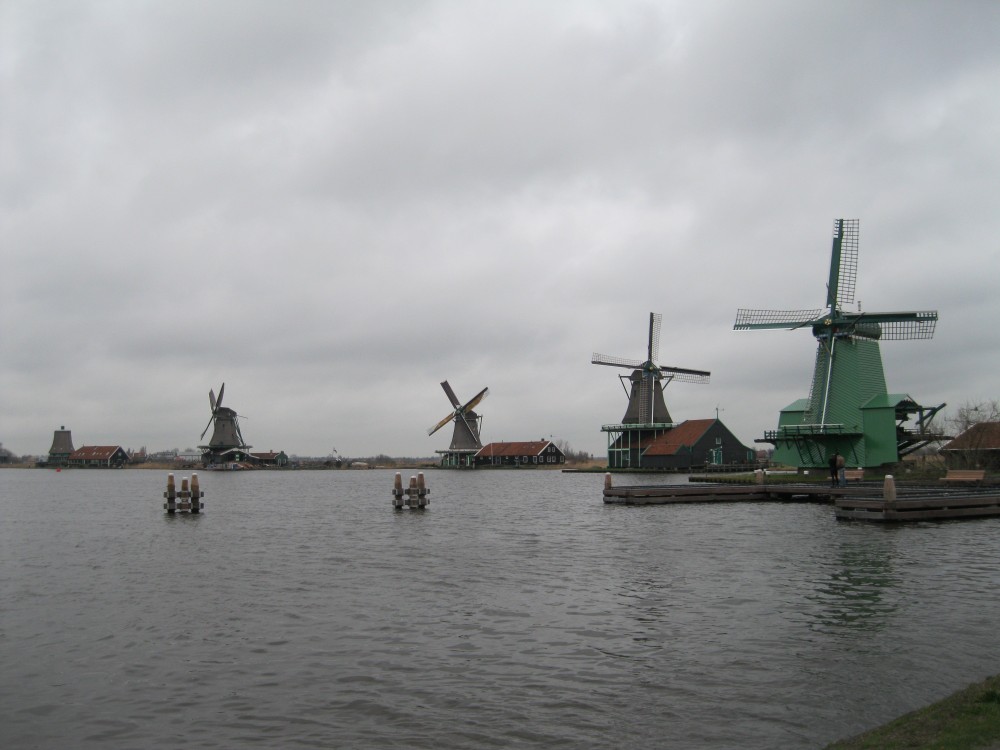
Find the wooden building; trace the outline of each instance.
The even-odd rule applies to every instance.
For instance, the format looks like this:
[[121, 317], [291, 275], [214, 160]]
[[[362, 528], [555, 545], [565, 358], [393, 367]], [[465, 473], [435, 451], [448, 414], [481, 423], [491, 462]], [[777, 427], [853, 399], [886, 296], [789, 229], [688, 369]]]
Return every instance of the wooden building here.
[[982, 422], [973, 425], [941, 448], [940, 452], [948, 468], [965, 469], [983, 469], [996, 470], [1000, 469], [1000, 422]]
[[83, 446], [68, 456], [66, 465], [79, 467], [102, 468], [121, 468], [130, 463], [129, 455], [122, 446]]
[[670, 471], [685, 471], [730, 465], [744, 466], [755, 461], [754, 451], [741, 443], [718, 418], [687, 420], [669, 429], [645, 434], [634, 440], [627, 434], [620, 435], [617, 444], [609, 445], [609, 468], [637, 468]]
[[474, 457], [474, 463], [476, 467], [506, 466], [532, 467], [561, 465], [565, 463], [565, 455], [552, 441], [540, 440], [524, 442], [501, 442], [491, 443], [483, 447]]
[[267, 452], [254, 452], [250, 453], [257, 465], [264, 467], [276, 467], [280, 468], [285, 467], [289, 464], [288, 456], [282, 451], [276, 452], [271, 451]]

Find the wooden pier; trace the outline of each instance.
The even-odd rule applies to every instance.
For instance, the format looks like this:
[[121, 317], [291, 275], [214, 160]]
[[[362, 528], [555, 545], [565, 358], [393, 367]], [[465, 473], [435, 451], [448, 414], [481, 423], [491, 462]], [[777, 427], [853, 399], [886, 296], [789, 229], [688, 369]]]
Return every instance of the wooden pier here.
[[741, 485], [701, 483], [695, 484], [613, 486], [610, 474], [605, 477], [604, 502], [608, 504], [633, 505], [657, 505], [691, 503], [772, 502], [813, 502], [834, 504], [836, 519], [878, 522], [896, 522], [980, 518], [1000, 515], [1000, 487], [969, 488], [922, 486], [897, 487], [892, 476], [886, 476], [884, 482], [831, 487], [820, 484], [767, 484], [758, 476], [758, 483]]
[[891, 475], [886, 477], [881, 497], [862, 497], [840, 498], [835, 501], [835, 514], [839, 520], [858, 520], [878, 522], [898, 522], [979, 518], [1000, 515], [1000, 488], [968, 489], [958, 489], [912, 488], [900, 496]]
[[723, 502], [815, 502], [832, 503], [835, 499], [851, 495], [871, 496], [873, 488], [855, 484], [844, 487], [831, 487], [816, 483], [765, 483], [763, 474], [758, 474], [756, 483], [743, 485], [700, 483], [657, 485], [639, 485], [613, 486], [610, 474], [606, 474], [603, 495], [605, 504], [638, 505], [652, 505]]

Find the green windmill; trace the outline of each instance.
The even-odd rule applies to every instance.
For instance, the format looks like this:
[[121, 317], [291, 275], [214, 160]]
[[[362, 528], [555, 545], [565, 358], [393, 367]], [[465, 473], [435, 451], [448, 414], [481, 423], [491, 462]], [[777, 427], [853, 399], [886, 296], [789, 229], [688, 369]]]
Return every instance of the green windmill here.
[[906, 394], [891, 394], [887, 391], [879, 341], [932, 338], [938, 317], [937, 311], [849, 312], [843, 308], [854, 301], [858, 251], [858, 220], [835, 220], [826, 308], [788, 311], [739, 309], [734, 330], [811, 328], [818, 342], [815, 364], [809, 396], [789, 404], [780, 413], [778, 430], [768, 431], [759, 442], [775, 444], [774, 461], [801, 468], [825, 467], [834, 450], [844, 456], [850, 466], [874, 467], [897, 462], [904, 455], [940, 437], [930, 430], [932, 417], [946, 405], [924, 408]]

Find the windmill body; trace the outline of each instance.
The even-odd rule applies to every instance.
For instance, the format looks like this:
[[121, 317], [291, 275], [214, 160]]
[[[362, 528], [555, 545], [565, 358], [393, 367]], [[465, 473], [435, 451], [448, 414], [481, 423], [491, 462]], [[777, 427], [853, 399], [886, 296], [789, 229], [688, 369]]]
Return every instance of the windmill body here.
[[239, 462], [249, 457], [247, 453], [252, 446], [246, 444], [239, 426], [239, 416], [235, 410], [222, 406], [225, 385], [223, 382], [217, 399], [212, 389], [209, 393], [211, 416], [201, 436], [202, 440], [211, 427], [213, 431], [209, 443], [201, 446], [203, 463], [208, 465], [225, 462], [230, 457]]
[[603, 425], [601, 430], [608, 434], [608, 464], [610, 468], [642, 468], [642, 448], [659, 435], [675, 426], [664, 399], [663, 388], [673, 380], [692, 383], [708, 383], [710, 372], [662, 365], [658, 364], [661, 317], [658, 313], [650, 313], [647, 346], [647, 358], [643, 360], [628, 359], [593, 353], [591, 363], [630, 370], [630, 374], [620, 376], [624, 387], [627, 379], [628, 406], [620, 424]]
[[757, 441], [775, 444], [773, 461], [801, 468], [825, 468], [831, 454], [840, 452], [851, 466], [874, 467], [897, 462], [901, 456], [937, 438], [929, 426], [933, 417], [945, 404], [925, 409], [905, 394], [888, 393], [880, 348], [881, 340], [931, 339], [938, 316], [936, 311], [846, 312], [843, 305], [853, 302], [857, 270], [858, 220], [835, 220], [826, 308], [791, 311], [740, 309], [733, 329], [742, 330], [810, 328], [818, 343], [809, 395], [782, 409], [778, 427]]
[[469, 468], [474, 467], [474, 457], [482, 447], [480, 432], [482, 417], [473, 410], [488, 394], [488, 388], [484, 388], [465, 404], [460, 402], [447, 380], [441, 383], [442, 388], [452, 404], [452, 411], [432, 427], [428, 429], [428, 435], [432, 435], [450, 422], [454, 423], [452, 439], [448, 451], [435, 451], [442, 455], [442, 467]]

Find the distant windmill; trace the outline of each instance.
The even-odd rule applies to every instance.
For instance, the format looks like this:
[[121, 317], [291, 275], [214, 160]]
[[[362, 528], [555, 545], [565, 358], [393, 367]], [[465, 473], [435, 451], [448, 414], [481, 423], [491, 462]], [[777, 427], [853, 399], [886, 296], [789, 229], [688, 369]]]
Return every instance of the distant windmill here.
[[[673, 381], [696, 383], [709, 383], [710, 372], [662, 365], [658, 364], [661, 314], [650, 312], [646, 360], [627, 359], [594, 353], [591, 360], [592, 364], [605, 365], [633, 370], [629, 378], [631, 384], [628, 407], [622, 422], [626, 424], [647, 425], [673, 423], [664, 401], [663, 386]], [[624, 382], [625, 376], [620, 376]]]
[[209, 394], [211, 414], [208, 424], [201, 435], [201, 440], [214, 424], [213, 434], [207, 446], [200, 446], [211, 454], [216, 455], [235, 448], [246, 450], [251, 447], [245, 443], [238, 422], [239, 416], [234, 409], [222, 406], [225, 385], [223, 382], [217, 399], [211, 388]]
[[441, 385], [453, 407], [453, 411], [443, 418], [435, 425], [428, 429], [428, 435], [432, 435], [447, 424], [454, 421], [454, 429], [449, 451], [468, 451], [481, 449], [480, 428], [481, 417], [472, 410], [488, 395], [488, 388], [484, 388], [464, 405], [460, 402], [446, 379]]
[[[879, 343], [884, 340], [931, 339], [938, 317], [937, 311], [846, 312], [844, 306], [853, 302], [857, 272], [859, 220], [835, 220], [825, 308], [785, 311], [761, 309], [738, 309], [734, 330], [810, 328], [818, 344], [809, 396], [786, 407], [781, 413], [778, 430], [766, 433], [763, 441], [776, 444], [774, 460], [798, 467], [823, 467], [834, 450], [845, 456], [851, 465], [876, 466], [897, 461], [899, 456], [929, 442], [926, 426], [943, 405], [925, 409], [904, 394], [888, 394]], [[905, 429], [902, 424], [913, 414], [919, 414], [917, 433]]]

